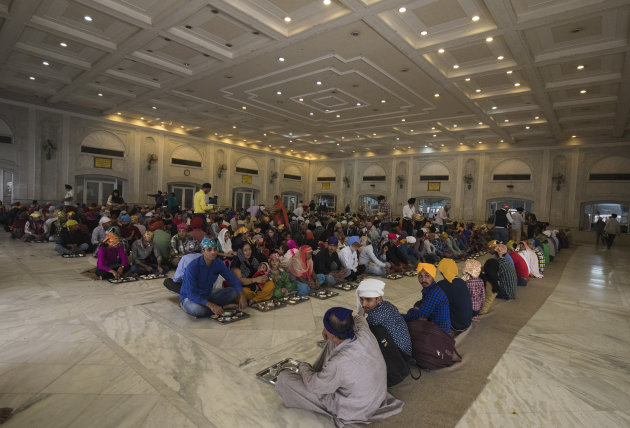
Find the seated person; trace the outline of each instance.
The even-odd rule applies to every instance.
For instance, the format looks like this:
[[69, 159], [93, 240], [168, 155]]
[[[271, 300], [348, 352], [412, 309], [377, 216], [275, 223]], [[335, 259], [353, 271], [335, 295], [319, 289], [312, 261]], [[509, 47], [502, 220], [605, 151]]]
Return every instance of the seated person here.
[[274, 289], [274, 284], [266, 274], [255, 275], [259, 271], [259, 267], [265, 260], [259, 255], [253, 254], [251, 245], [248, 241], [238, 251], [231, 265], [231, 269], [234, 274], [242, 285], [243, 294], [247, 299], [249, 304], [268, 300], [272, 297]]
[[432, 264], [436, 264], [440, 261], [440, 256], [439, 256], [436, 248], [433, 244], [434, 238], [434, 233], [430, 233], [424, 236], [423, 243], [423, 260], [428, 263]]
[[[480, 311], [480, 315], [486, 314], [489, 310], [499, 292], [499, 263], [497, 257], [492, 257], [487, 259], [483, 266], [481, 277], [486, 282], [486, 290], [484, 302]], [[493, 240], [488, 243], [488, 254], [493, 255], [498, 242], [497, 240]]]
[[438, 265], [438, 269], [443, 275], [444, 279], [436, 283], [445, 293], [449, 301], [449, 308], [452, 330], [459, 332], [465, 331], [470, 325], [472, 321], [472, 303], [468, 289], [465, 281], [457, 277], [458, 269], [454, 260], [449, 258], [443, 258]]
[[444, 330], [449, 335], [451, 325], [449, 301], [443, 290], [439, 287], [435, 281], [437, 270], [434, 265], [426, 263], [420, 263], [417, 268], [418, 276], [418, 281], [422, 288], [422, 299], [414, 304], [414, 307], [408, 310], [407, 314], [403, 316], [406, 321], [411, 321], [419, 319], [427, 320], [434, 323]]
[[66, 216], [66, 212], [61, 210], [56, 213], [53, 221], [49, 223], [48, 230], [49, 242], [57, 242], [60, 238], [61, 231], [65, 228]]
[[140, 240], [135, 241], [132, 246], [133, 259], [134, 263], [131, 268], [132, 272], [139, 275], [168, 273], [168, 268], [166, 265], [162, 266], [162, 258], [157, 248], [153, 244], [153, 232], [147, 231]]
[[526, 262], [517, 251], [518, 249], [518, 244], [513, 241], [508, 241], [507, 247], [508, 253], [512, 259], [517, 277], [517, 286], [526, 286], [528, 282], [529, 272], [528, 265]]
[[485, 285], [483, 280], [479, 277], [481, 273], [481, 264], [478, 260], [470, 259], [465, 262], [465, 266], [463, 272], [462, 279], [465, 280], [471, 298], [473, 321], [478, 321], [478, 316], [485, 299]]
[[154, 221], [150, 223], [149, 228], [154, 234], [153, 241], [153, 245], [157, 250], [162, 259], [162, 265], [167, 266], [170, 264], [170, 245], [171, 237], [170, 233], [165, 230], [165, 226], [164, 221], [160, 220], [158, 221]]
[[203, 229], [203, 219], [199, 217], [194, 217], [190, 219], [191, 232], [190, 230], [189, 235], [196, 239], [200, 243], [203, 239], [203, 238], [207, 236], [206, 232]]
[[408, 236], [406, 239], [406, 244], [401, 244], [398, 248], [404, 256], [407, 261], [412, 265], [415, 265], [422, 260], [422, 258], [419, 251], [415, 249], [416, 239], [414, 236]]
[[286, 243], [286, 249], [284, 253], [281, 257], [281, 266], [285, 269], [289, 269], [290, 262], [294, 255], [299, 254], [299, 248], [294, 240], [288, 240]]
[[82, 232], [79, 227], [79, 223], [75, 220], [67, 220], [65, 229], [61, 231], [59, 243], [55, 244], [55, 251], [62, 255], [67, 254], [72, 254], [85, 253], [89, 247], [89, 237]]
[[114, 232], [110, 230], [99, 246], [97, 253], [97, 265], [96, 274], [102, 279], [108, 279], [112, 278], [119, 279], [130, 268], [120, 237]]
[[24, 229], [24, 240], [27, 242], [37, 240], [47, 240], [46, 234], [44, 228], [44, 222], [41, 215], [40, 211], [34, 211], [31, 214], [29, 219], [26, 223]]
[[292, 293], [297, 293], [297, 283], [291, 280], [284, 269], [282, 269], [281, 264], [280, 255], [275, 252], [270, 254], [269, 259], [270, 268], [269, 275], [274, 284], [274, 289], [273, 296], [277, 298], [285, 297]]
[[374, 249], [367, 236], [361, 236], [359, 242], [360, 246], [358, 252], [359, 254], [358, 259], [358, 263], [360, 266], [364, 266], [364, 273], [371, 275], [384, 276], [388, 273], [389, 267], [387, 263], [385, 263], [378, 258], [374, 252]]
[[517, 279], [516, 272], [513, 264], [504, 258], [504, 256], [507, 252], [507, 247], [503, 244], [498, 244], [494, 249], [495, 257], [498, 261], [499, 267], [498, 277], [499, 281], [499, 291], [497, 297], [505, 300], [515, 299]]
[[411, 338], [406, 324], [404, 319], [395, 306], [390, 302], [383, 300], [385, 283], [377, 279], [370, 278], [362, 280], [356, 292], [358, 302], [358, 309], [362, 308], [367, 315], [367, 322], [370, 327], [377, 326], [383, 326], [388, 332], [400, 350], [408, 356], [411, 356], [412, 350]]
[[172, 266], [177, 266], [181, 258], [187, 253], [185, 249], [188, 242], [197, 242], [193, 237], [188, 234], [188, 227], [185, 223], [181, 223], [177, 225], [177, 233], [171, 237], [170, 242], [170, 260]]
[[112, 223], [111, 218], [104, 216], [100, 218], [98, 226], [94, 228], [92, 232], [91, 239], [91, 243], [93, 247], [95, 247], [94, 255], [96, 256], [96, 254], [101, 243], [107, 234], [107, 230], [111, 227]]
[[[223, 307], [238, 298], [239, 308], [244, 309], [247, 305], [247, 299], [243, 292], [241, 282], [225, 265], [218, 257], [218, 241], [206, 237], [201, 241], [202, 256], [194, 259], [186, 266], [184, 278], [180, 292], [180, 305], [185, 312], [197, 318], [223, 314]], [[214, 288], [214, 284], [220, 274], [230, 283], [231, 287], [221, 288]]]
[[315, 272], [318, 274], [324, 275], [324, 286], [332, 286], [338, 282], [342, 282], [344, 277], [347, 276], [347, 272], [341, 261], [337, 252], [338, 244], [338, 240], [334, 235], [328, 238], [326, 248], [321, 249], [315, 258], [314, 263]]
[[131, 217], [125, 214], [120, 216], [118, 220], [121, 232], [121, 238], [127, 241], [130, 246], [135, 240], [141, 239], [142, 235], [139, 229], [135, 227], [131, 222]]
[[315, 290], [319, 289], [320, 285], [324, 283], [324, 275], [321, 274], [317, 275], [314, 270], [314, 265], [312, 257], [313, 249], [309, 245], [305, 245], [299, 248], [299, 251], [290, 259], [289, 270], [291, 274], [291, 279], [295, 279], [297, 283], [298, 295], [300, 296], [304, 296], [309, 294]]
[[325, 313], [322, 335], [326, 341], [324, 349], [313, 365], [303, 362], [299, 363], [298, 372], [282, 371], [278, 376], [275, 388], [287, 407], [308, 410], [330, 416], [336, 425], [373, 422], [384, 419], [401, 411], [403, 403], [387, 393], [387, 377], [386, 366], [378, 344], [361, 312], [353, 318], [351, 310], [334, 306]]
[[409, 269], [408, 262], [403, 253], [399, 250], [397, 236], [393, 233], [389, 233], [387, 236], [387, 240], [383, 246], [383, 251], [386, 255], [386, 259], [391, 265], [391, 269], [399, 272], [403, 272]]
[[344, 278], [349, 281], [353, 281], [357, 279], [357, 276], [363, 274], [365, 267], [364, 265], [359, 265], [357, 252], [359, 248], [360, 244], [358, 236], [350, 236], [347, 241], [346, 247], [339, 251], [339, 258], [345, 271]]
[[202, 255], [200, 244], [194, 239], [186, 242], [184, 250], [186, 254], [181, 257], [177, 265], [173, 278], [166, 278], [164, 281], [164, 286], [171, 291], [179, 294], [183, 281], [185, 270], [189, 263]]

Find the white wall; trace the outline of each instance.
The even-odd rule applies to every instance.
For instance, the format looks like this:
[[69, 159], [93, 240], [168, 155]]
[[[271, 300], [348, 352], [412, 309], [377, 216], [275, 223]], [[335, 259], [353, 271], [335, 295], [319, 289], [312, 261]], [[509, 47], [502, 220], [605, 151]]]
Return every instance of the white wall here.
[[[391, 204], [395, 217], [400, 215], [408, 197], [443, 197], [452, 200], [453, 218], [483, 222], [487, 216], [487, 200], [505, 198], [531, 200], [538, 218], [558, 226], [578, 227], [581, 204], [589, 202], [613, 201], [630, 204], [630, 182], [590, 182], [589, 172], [611, 172], [630, 173], [630, 143], [611, 143], [594, 146], [572, 146], [530, 150], [514, 147], [491, 151], [426, 152], [404, 155], [310, 161], [265, 151], [130, 125], [7, 101], [0, 103], [0, 119], [7, 124], [14, 138], [14, 144], [0, 146], [0, 167], [16, 172], [14, 200], [35, 199], [57, 201], [63, 198], [65, 182], [73, 184], [75, 176], [95, 174], [118, 177], [127, 181], [123, 196], [127, 201], [141, 203], [153, 202], [147, 194], [166, 189], [168, 183], [211, 183], [222, 204], [231, 204], [232, 190], [237, 187], [253, 188], [258, 192], [258, 202], [273, 203], [273, 194], [298, 193], [306, 203], [317, 193], [336, 194], [338, 210], [348, 203], [356, 210], [362, 195], [386, 195]], [[87, 138], [109, 144], [115, 140], [125, 151], [124, 159], [112, 158], [112, 170], [93, 168], [94, 156], [80, 153], [81, 143]], [[531, 170], [532, 180], [521, 182], [494, 181], [492, 175], [497, 172], [523, 173]], [[239, 161], [255, 165], [259, 173], [252, 176], [251, 184], [243, 183], [243, 175], [234, 171]], [[439, 191], [428, 191], [427, 181], [419, 181], [421, 175], [449, 175], [449, 180], [441, 182]], [[201, 167], [171, 165], [171, 156], [176, 152], [187, 158], [194, 157], [202, 163]], [[58, 147], [50, 160], [46, 160], [43, 145], [48, 138]], [[386, 182], [363, 182], [366, 171], [370, 175], [386, 175]], [[564, 175], [565, 181], [558, 192], [552, 178], [556, 174]], [[298, 170], [302, 180], [283, 180], [285, 170], [294, 175]], [[146, 162], [150, 153], [156, 155], [158, 160], [149, 171]], [[318, 182], [317, 177], [323, 175], [337, 177], [334, 182]], [[463, 178], [467, 173], [473, 177], [471, 188], [467, 188]], [[218, 166], [225, 163], [227, 170], [218, 178]], [[277, 172], [277, 179], [271, 180], [272, 172]], [[322, 184], [331, 186], [329, 190], [322, 189]], [[402, 186], [396, 179], [403, 177]]]

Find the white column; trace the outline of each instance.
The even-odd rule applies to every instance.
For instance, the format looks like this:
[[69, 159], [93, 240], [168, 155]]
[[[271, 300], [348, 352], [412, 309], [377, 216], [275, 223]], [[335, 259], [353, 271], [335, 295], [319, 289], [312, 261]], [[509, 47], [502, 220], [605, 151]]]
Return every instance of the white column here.
[[413, 190], [412, 188], [414, 172], [414, 158], [410, 157], [408, 161], [408, 168], [406, 181], [407, 187], [407, 200], [415, 196], [412, 194]]
[[[165, 185], [164, 180], [165, 170], [168, 164], [168, 160], [165, 157], [166, 150], [165, 149], [165, 135], [161, 133], [157, 133], [158, 152], [157, 154], [158, 158], [158, 162], [155, 164], [158, 168], [157, 175], [158, 189], [164, 189]], [[145, 159], [140, 161], [146, 161]]]
[[543, 150], [543, 159], [540, 177], [541, 179], [538, 198], [540, 205], [535, 210], [537, 217], [540, 221], [549, 221], [550, 217], [551, 200], [550, 189], [552, 185], [551, 177], [553, 173], [550, 161], [550, 150]]
[[464, 162], [463, 154], [459, 153], [457, 157], [457, 165], [456, 169], [457, 173], [454, 177], [456, 181], [455, 194], [455, 200], [452, 206], [455, 210], [454, 211], [454, 218], [461, 219], [463, 218], [463, 183]]
[[354, 211], [357, 211], [359, 206], [359, 202], [356, 198], [358, 195], [359, 181], [363, 174], [359, 170], [359, 160], [354, 158], [353, 163], [353, 171], [354, 173], [352, 179], [351, 209]]
[[143, 167], [141, 159], [142, 149], [142, 133], [138, 130], [134, 130], [131, 137], [133, 140], [133, 149], [130, 150], [131, 158], [129, 161], [129, 165], [136, 165], [132, 174], [129, 175], [131, 182], [128, 190], [130, 194], [124, 198], [140, 203], [148, 198], [145, 194], [141, 194], [141, 180], [142, 182], [141, 174], [143, 171]]
[[[346, 176], [346, 166], [345, 161], [341, 161], [340, 170], [340, 175], [341, 177], [339, 189], [339, 193], [337, 197], [337, 210], [342, 212], [345, 208], [346, 202], [346, 184], [344, 179]], [[354, 179], [352, 184], [354, 186]], [[352, 177], [348, 177], [349, 179]]]
[[477, 172], [477, 176], [475, 180], [478, 186], [476, 205], [474, 214], [475, 218], [479, 221], [485, 221], [486, 217], [485, 206], [485, 200], [486, 196], [484, 190], [484, 186], [486, 155], [485, 153], [481, 153], [479, 157], [479, 167]]
[[566, 154], [568, 159], [567, 178], [569, 189], [568, 201], [570, 201], [567, 210], [565, 224], [571, 227], [579, 227], [580, 213], [579, 214], [580, 204], [580, 200], [577, 200], [578, 180], [580, 180], [580, 186], [582, 179], [579, 168], [581, 154], [579, 150], [575, 149]]
[[28, 167], [27, 171], [31, 171], [27, 175], [27, 190], [26, 194], [28, 199], [38, 199], [38, 194], [40, 190], [37, 185], [39, 182], [41, 172], [40, 157], [40, 150], [38, 150], [37, 142], [36, 121], [36, 110], [31, 107], [28, 110], [27, 133], [27, 139]]
[[[227, 148], [224, 150], [225, 154], [225, 162], [227, 169], [224, 173], [225, 181], [225, 195], [218, 205], [225, 206], [232, 206], [233, 202], [232, 199], [231, 182], [232, 166], [231, 162], [232, 154], [232, 149]], [[267, 201], [264, 201], [265, 205], [267, 205]], [[262, 200], [258, 202], [263, 202]]]
[[[75, 168], [71, 168], [70, 161], [71, 144], [70, 139], [70, 116], [65, 113], [62, 116], [62, 128], [60, 147], [58, 148], [61, 159], [61, 180], [65, 186], [65, 184], [70, 184], [73, 188], [76, 198], [77, 187], [73, 176], [71, 178], [71, 171]], [[64, 188], [57, 189], [62, 195], [58, 200], [62, 200], [65, 193]], [[77, 147], [77, 152], [80, 152], [80, 147]]]

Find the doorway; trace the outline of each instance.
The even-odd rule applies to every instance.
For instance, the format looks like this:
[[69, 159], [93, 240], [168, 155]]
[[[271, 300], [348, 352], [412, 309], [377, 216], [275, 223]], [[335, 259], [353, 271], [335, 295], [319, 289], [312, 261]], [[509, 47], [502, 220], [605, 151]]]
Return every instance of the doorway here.
[[172, 183], [168, 185], [168, 189], [169, 193], [174, 193], [176, 199], [179, 203], [181, 209], [184, 210], [191, 208], [193, 208], [193, 201], [194, 195], [200, 188], [200, 186], [191, 184], [181, 183]]
[[250, 207], [254, 204], [255, 198], [255, 190], [247, 188], [238, 188], [233, 190], [233, 209], [246, 209]]
[[114, 177], [84, 176], [78, 176], [76, 179], [76, 203], [83, 203], [88, 205], [94, 203], [104, 205], [114, 189], [118, 189], [122, 198], [124, 199], [124, 180]]
[[287, 211], [291, 211], [295, 210], [300, 199], [301, 195], [296, 193], [282, 193], [282, 198], [283, 204], [284, 204]]

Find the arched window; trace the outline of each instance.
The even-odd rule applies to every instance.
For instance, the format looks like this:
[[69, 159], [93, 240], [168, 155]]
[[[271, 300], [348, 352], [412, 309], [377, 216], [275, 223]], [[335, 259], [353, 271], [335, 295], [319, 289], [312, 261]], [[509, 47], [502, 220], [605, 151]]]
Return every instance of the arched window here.
[[285, 168], [283, 175], [284, 180], [285, 179], [294, 180], [298, 180], [298, 181], [302, 179], [302, 173], [300, 169], [295, 165], [290, 165]]
[[332, 182], [336, 181], [336, 175], [333, 169], [329, 167], [323, 167], [319, 172], [317, 176], [317, 181], [320, 182]]
[[249, 157], [242, 157], [236, 162], [235, 171], [237, 173], [245, 174], [250, 175], [258, 175], [259, 169], [257, 162], [253, 158]]
[[439, 162], [433, 162], [426, 165], [421, 169], [420, 176], [420, 181], [448, 181], [450, 177], [448, 168], [443, 164]]
[[518, 159], [509, 159], [498, 164], [494, 169], [492, 173], [492, 179], [495, 181], [531, 181], [531, 169], [526, 163]]
[[121, 139], [113, 133], [106, 131], [94, 131], [86, 136], [81, 143], [81, 152], [84, 153], [101, 155], [121, 158], [125, 156], [125, 146]]
[[386, 181], [386, 172], [380, 165], [374, 164], [367, 167], [363, 173], [362, 181], [373, 182], [382, 182]]
[[202, 168], [202, 156], [194, 147], [183, 145], [176, 148], [173, 152], [171, 156], [171, 165], [186, 166]]

